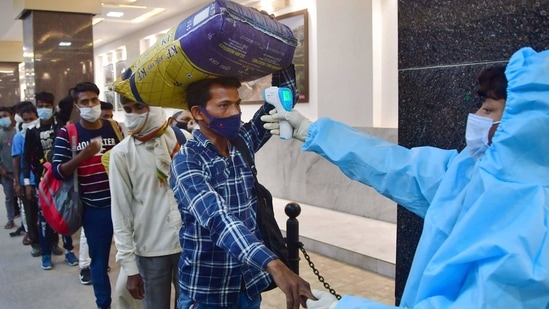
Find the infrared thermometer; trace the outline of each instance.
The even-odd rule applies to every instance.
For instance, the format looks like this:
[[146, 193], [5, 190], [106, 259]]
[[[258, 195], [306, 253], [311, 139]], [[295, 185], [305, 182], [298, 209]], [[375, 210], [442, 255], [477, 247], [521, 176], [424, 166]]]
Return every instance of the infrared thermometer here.
[[[281, 113], [285, 111], [291, 111], [293, 107], [293, 92], [288, 88], [270, 87], [264, 89], [264, 100], [269, 103], [276, 107], [278, 113]], [[293, 133], [293, 129], [289, 122], [285, 120], [280, 120], [280, 138], [285, 140], [292, 139]]]

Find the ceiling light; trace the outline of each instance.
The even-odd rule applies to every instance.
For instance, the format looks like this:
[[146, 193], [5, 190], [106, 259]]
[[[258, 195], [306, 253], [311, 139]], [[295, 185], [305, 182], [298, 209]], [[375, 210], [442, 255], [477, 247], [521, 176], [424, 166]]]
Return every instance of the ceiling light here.
[[72, 43], [67, 41], [61, 41], [59, 44], [59, 46], [63, 47], [67, 47], [72, 45]]
[[124, 13], [119, 11], [109, 11], [106, 15], [107, 17], [111, 17], [118, 18], [124, 16]]

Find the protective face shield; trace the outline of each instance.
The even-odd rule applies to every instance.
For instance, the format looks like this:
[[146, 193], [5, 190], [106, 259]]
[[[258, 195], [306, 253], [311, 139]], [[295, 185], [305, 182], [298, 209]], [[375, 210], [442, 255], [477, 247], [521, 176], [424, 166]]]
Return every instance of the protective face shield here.
[[493, 125], [499, 123], [499, 121], [495, 122], [490, 118], [481, 116], [474, 114], [470, 113], [468, 116], [466, 128], [466, 143], [468, 148], [470, 152], [471, 157], [476, 160], [480, 159], [485, 153], [489, 146], [488, 141], [489, 131]]

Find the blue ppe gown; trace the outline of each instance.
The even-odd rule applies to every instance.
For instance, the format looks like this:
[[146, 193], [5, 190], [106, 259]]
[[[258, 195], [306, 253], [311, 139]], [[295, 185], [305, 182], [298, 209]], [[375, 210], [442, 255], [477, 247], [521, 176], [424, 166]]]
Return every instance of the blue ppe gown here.
[[[429, 147], [405, 148], [377, 138], [326, 118], [321, 118], [311, 125], [303, 150], [317, 153], [336, 165], [350, 178], [372, 187], [380, 193], [425, 219], [424, 226], [400, 305], [403, 308], [549, 308], [549, 51], [537, 53], [530, 48], [523, 48], [514, 54], [507, 65], [508, 95], [501, 122], [485, 155], [478, 161], [472, 159], [467, 148], [460, 152]], [[345, 296], [338, 302], [337, 309], [370, 308], [394, 308], [364, 298]]]

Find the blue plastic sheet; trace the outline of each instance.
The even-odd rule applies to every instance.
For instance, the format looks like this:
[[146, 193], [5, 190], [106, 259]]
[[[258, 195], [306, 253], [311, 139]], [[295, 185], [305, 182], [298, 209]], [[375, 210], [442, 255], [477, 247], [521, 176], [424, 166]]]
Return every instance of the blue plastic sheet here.
[[[481, 160], [476, 161], [470, 158], [468, 148], [458, 154], [456, 150], [443, 150], [430, 147], [405, 148], [379, 139], [323, 117], [311, 125], [303, 150], [316, 152], [335, 164], [349, 177], [372, 187], [379, 192], [424, 218], [424, 228], [415, 256], [400, 306], [406, 308], [549, 308], [549, 240], [548, 236], [549, 198], [549, 51], [537, 53], [530, 48], [523, 48], [514, 54], [507, 65], [508, 97], [501, 122], [493, 138], [493, 142]], [[388, 308], [392, 307], [358, 297], [344, 296], [335, 308]]]

